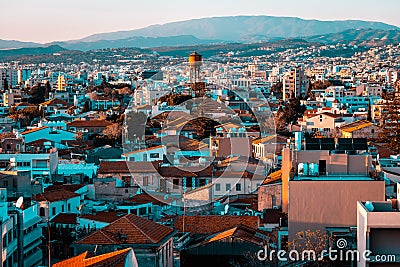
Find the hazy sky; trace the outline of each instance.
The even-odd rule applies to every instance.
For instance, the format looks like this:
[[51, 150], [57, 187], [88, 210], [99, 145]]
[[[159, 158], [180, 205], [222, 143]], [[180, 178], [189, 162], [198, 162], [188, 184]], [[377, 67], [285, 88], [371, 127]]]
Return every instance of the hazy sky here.
[[356, 19], [378, 21], [400, 26], [400, 0], [336, 0], [332, 1], [322, 0], [201, 0], [197, 2], [192, 0], [87, 0], [2, 0], [0, 14], [0, 39], [42, 42], [48, 42], [56, 40], [63, 40], [78, 39], [95, 33], [142, 28], [150, 25], [190, 19], [216, 16], [253, 15], [292, 16], [308, 19], [333, 20]]

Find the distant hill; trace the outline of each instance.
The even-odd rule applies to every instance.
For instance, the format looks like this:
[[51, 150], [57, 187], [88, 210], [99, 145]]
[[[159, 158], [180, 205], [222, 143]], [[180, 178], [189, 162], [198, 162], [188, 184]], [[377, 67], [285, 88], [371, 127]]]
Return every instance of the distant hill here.
[[192, 35], [181, 35], [179, 36], [155, 37], [145, 37], [137, 36], [124, 39], [110, 40], [101, 40], [89, 42], [61, 42], [53, 43], [68, 49], [86, 51], [95, 49], [112, 48], [135, 47], [148, 48], [152, 47], [169, 46], [177, 46], [196, 45], [207, 44], [220, 43], [223, 41], [213, 40], [206, 40], [197, 38]]
[[[104, 33], [91, 35], [82, 39], [57, 42], [43, 44], [5, 40], [0, 40], [0, 49], [43, 47], [57, 45], [64, 48], [84, 51], [105, 48], [138, 47], [182, 46], [224, 43], [247, 43], [268, 42], [293, 38], [299, 38], [307, 40], [308, 36], [312, 36], [311, 41], [326, 43], [333, 42], [340, 40], [346, 41], [350, 40], [350, 36], [355, 36], [361, 40], [370, 38], [375, 35], [384, 37], [384, 33], [378, 31], [388, 31], [388, 42], [396, 39], [396, 33], [400, 28], [385, 23], [356, 20], [329, 21], [309, 20], [291, 17], [257, 16], [231, 16], [229, 17], [218, 17], [195, 19], [151, 26], [135, 30]], [[368, 33], [363, 33], [359, 30], [351, 29], [368, 29]]]
[[367, 45], [370, 44], [380, 45], [392, 43], [400, 43], [400, 31], [395, 29], [391, 30], [384, 30], [372, 29], [351, 29], [347, 30], [337, 33], [333, 33], [308, 37], [305, 38], [307, 41], [316, 42], [327, 44], [334, 43], [332, 44], [341, 43], [346, 43]]
[[185, 35], [192, 35], [202, 39], [210, 40], [239, 41], [242, 39], [247, 39], [249, 35], [253, 37], [258, 35], [267, 38], [279, 37], [284, 38], [309, 36], [340, 32], [349, 29], [367, 28], [384, 30], [399, 29], [398, 27], [384, 23], [356, 20], [329, 21], [309, 20], [291, 17], [257, 16], [232, 16], [228, 17], [217, 17], [196, 19], [169, 23], [161, 25], [155, 25], [135, 30], [104, 33], [91, 35], [82, 39], [68, 42], [90, 42], [102, 40], [115, 40], [129, 38], [133, 36], [152, 37], [161, 37]]
[[0, 50], [0, 58], [8, 57], [12, 56], [21, 55], [36, 55], [51, 54], [59, 52], [65, 51], [66, 49], [57, 45], [54, 45], [45, 47], [23, 48], [15, 49], [4, 50]]
[[28, 42], [24, 42], [13, 40], [1, 40], [0, 38], [0, 50], [3, 49], [13, 49], [17, 48], [34, 47], [38, 47], [42, 45], [38, 43]]

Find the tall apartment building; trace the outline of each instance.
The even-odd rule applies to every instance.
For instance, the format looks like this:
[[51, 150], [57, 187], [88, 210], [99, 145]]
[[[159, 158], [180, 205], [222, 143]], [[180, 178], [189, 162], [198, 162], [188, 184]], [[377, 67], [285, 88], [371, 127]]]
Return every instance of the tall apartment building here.
[[303, 69], [299, 67], [297, 67], [293, 69], [284, 77], [283, 82], [283, 98], [285, 101], [289, 99], [292, 95], [295, 97], [299, 97], [302, 95], [306, 95], [308, 92], [310, 83]]
[[0, 242], [0, 261], [2, 266], [13, 267], [29, 267], [38, 266], [42, 260], [42, 252], [40, 248], [41, 243], [42, 231], [38, 224], [41, 220], [37, 212], [37, 204], [28, 203], [29, 207], [16, 207], [12, 204], [11, 207], [7, 201], [7, 190], [3, 188], [0, 188], [0, 215], [2, 219], [1, 224], [1, 232], [2, 242]]
[[30, 77], [32, 73], [33, 72], [29, 69], [19, 69], [18, 72], [17, 76], [17, 80], [18, 84], [24, 84]]
[[7, 80], [8, 84], [8, 86], [13, 88], [17, 86], [18, 82], [18, 74], [17, 70], [10, 68], [0, 68], [0, 87], [3, 91], [4, 85], [4, 81]]

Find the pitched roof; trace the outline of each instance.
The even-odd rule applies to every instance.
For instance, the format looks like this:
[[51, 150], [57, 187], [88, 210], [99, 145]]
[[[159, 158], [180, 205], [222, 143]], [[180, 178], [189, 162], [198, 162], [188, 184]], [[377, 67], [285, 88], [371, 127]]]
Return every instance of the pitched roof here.
[[104, 161], [100, 163], [100, 166], [98, 172], [99, 174], [108, 173], [130, 173], [130, 171], [129, 169], [126, 161]]
[[340, 129], [341, 131], [348, 132], [350, 133], [363, 128], [373, 125], [373, 123], [366, 120], [360, 120], [355, 122], [354, 122], [341, 126]]
[[267, 136], [262, 138], [258, 138], [252, 141], [253, 145], [261, 143], [264, 143], [273, 141], [276, 137], [276, 135], [269, 135], [271, 136]]
[[87, 251], [81, 254], [76, 256], [59, 262], [52, 265], [54, 267], [72, 267], [70, 266], [79, 267], [95, 267], [106, 266], [121, 267], [125, 266], [124, 262], [129, 252], [133, 252], [132, 248], [128, 248], [120, 250], [88, 258], [88, 253]]
[[133, 151], [122, 154], [125, 155], [130, 155], [139, 153], [147, 151], [151, 151], [156, 149], [160, 149], [164, 147], [165, 146], [160, 145], [158, 146], [150, 147], [143, 149]]
[[57, 189], [59, 190], [46, 191], [43, 193], [38, 194], [33, 196], [33, 200], [40, 202], [41, 201], [45, 201], [54, 202], [62, 200], [70, 199], [71, 198], [80, 196], [80, 195], [73, 192], [68, 191], [64, 189]]
[[[223, 215], [225, 216], [215, 215], [206, 215], [204, 216], [185, 216], [185, 227], [184, 231], [193, 234], [208, 234], [220, 232], [237, 226], [241, 224], [256, 229], [259, 227], [259, 218], [256, 216], [231, 216]], [[179, 216], [176, 221], [174, 225], [174, 229], [183, 232], [183, 216]]]
[[55, 98], [50, 100], [49, 100], [40, 104], [40, 105], [45, 106], [68, 106], [66, 107], [72, 106], [69, 103], [64, 100], [59, 99]]
[[261, 185], [265, 185], [277, 182], [277, 181], [281, 181], [282, 179], [282, 173], [281, 169], [279, 170], [278, 170], [274, 172], [267, 176]]
[[80, 218], [97, 221], [102, 222], [110, 223], [117, 220], [118, 219], [127, 214], [119, 212], [103, 211], [101, 211], [103, 212], [98, 212], [95, 214], [85, 214], [80, 216]]
[[148, 173], [152, 172], [156, 172], [157, 168], [157, 164], [154, 162], [138, 162], [116, 161], [104, 161], [100, 163], [100, 165], [98, 173], [100, 174], [115, 173], [136, 173], [141, 172], [141, 173], [145, 172]]
[[44, 189], [45, 192], [50, 191], [62, 189], [64, 189], [71, 192], [75, 192], [83, 187], [87, 186], [84, 184], [52, 184], [54, 185], [49, 186]]
[[101, 120], [97, 119], [98, 120], [76, 120], [71, 122], [66, 125], [69, 127], [106, 127], [113, 124], [110, 122], [105, 120]]
[[44, 127], [40, 127], [25, 131], [20, 134], [24, 135], [38, 131], [42, 130], [49, 127], [45, 126], [42, 126]]
[[240, 239], [244, 241], [253, 243], [257, 245], [259, 245], [267, 242], [269, 238], [264, 232], [243, 225], [239, 225], [237, 226], [232, 228], [209, 236], [200, 244], [205, 244], [214, 242], [219, 241], [225, 239], [229, 237], [234, 237]]
[[166, 203], [162, 201], [157, 198], [150, 195], [145, 192], [144, 192], [140, 194], [137, 194], [126, 200], [127, 202], [134, 203], [146, 204], [147, 203], [153, 203], [153, 205], [157, 205], [162, 206], [167, 205]]
[[164, 177], [177, 177], [175, 178], [182, 177], [195, 177], [197, 176], [194, 172], [183, 170], [179, 168], [173, 166], [170, 166], [166, 167], [160, 167], [158, 170], [160, 175]]
[[132, 214], [128, 214], [118, 219], [107, 226], [91, 234], [76, 242], [78, 244], [94, 244], [98, 245], [117, 244], [157, 244], [173, 232], [171, 228], [161, 225], [149, 220]]
[[77, 215], [78, 214], [66, 213], [61, 213], [57, 215], [50, 221], [54, 223], [67, 224], [77, 224], [77, 219], [76, 221]]

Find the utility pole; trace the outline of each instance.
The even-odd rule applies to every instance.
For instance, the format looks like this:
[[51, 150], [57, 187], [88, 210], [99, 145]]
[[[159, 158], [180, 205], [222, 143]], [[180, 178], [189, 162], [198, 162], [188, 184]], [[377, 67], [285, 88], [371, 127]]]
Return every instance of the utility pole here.
[[51, 244], [50, 227], [49, 220], [50, 208], [48, 200], [47, 202], [48, 211], [47, 216], [47, 222], [48, 238], [48, 267], [51, 267]]

